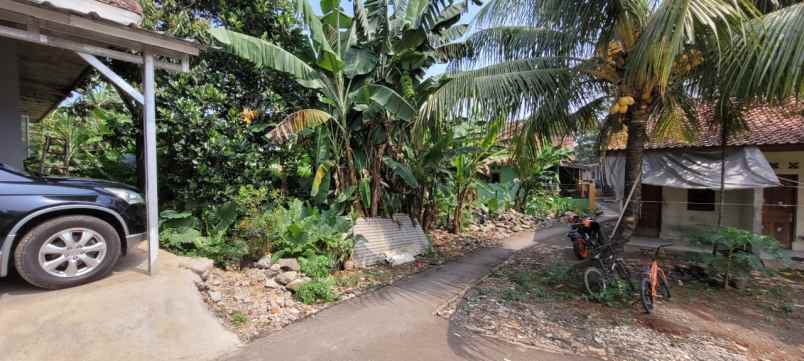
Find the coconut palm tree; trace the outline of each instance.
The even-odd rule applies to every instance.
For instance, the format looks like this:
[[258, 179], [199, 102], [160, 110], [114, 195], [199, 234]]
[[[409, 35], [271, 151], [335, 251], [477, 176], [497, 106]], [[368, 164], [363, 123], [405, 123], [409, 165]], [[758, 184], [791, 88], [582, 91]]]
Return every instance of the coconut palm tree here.
[[[744, 21], [761, 15], [752, 2], [740, 0], [490, 0], [481, 10], [476, 21], [479, 30], [462, 42], [451, 45], [448, 54], [453, 60], [448, 82], [430, 97], [423, 111], [438, 118], [464, 115], [468, 112], [493, 119], [501, 113], [507, 115], [510, 122], [520, 128], [520, 144], [535, 146], [534, 139], [547, 139], [595, 126], [599, 114], [604, 135], [623, 130], [627, 131], [626, 170], [626, 190], [636, 183], [641, 172], [642, 152], [649, 136], [690, 136], [694, 131], [695, 108], [692, 100], [718, 83], [724, 51], [742, 34]], [[636, 187], [631, 201], [626, 206], [623, 238], [628, 239], [635, 228], [639, 216], [641, 196], [640, 187]]]

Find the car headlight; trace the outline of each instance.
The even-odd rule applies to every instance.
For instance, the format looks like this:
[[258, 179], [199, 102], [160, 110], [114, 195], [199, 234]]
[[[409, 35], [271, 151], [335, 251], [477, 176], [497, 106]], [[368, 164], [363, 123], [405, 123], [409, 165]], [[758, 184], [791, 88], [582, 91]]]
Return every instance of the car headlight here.
[[106, 191], [109, 192], [122, 199], [126, 201], [129, 205], [140, 204], [144, 204], [144, 198], [137, 192], [125, 189], [119, 188], [102, 188]]

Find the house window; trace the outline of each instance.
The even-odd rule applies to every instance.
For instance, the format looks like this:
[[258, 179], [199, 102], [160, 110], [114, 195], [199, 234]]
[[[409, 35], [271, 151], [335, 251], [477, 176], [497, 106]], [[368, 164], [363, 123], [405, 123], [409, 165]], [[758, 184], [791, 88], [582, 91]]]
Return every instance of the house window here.
[[715, 192], [710, 189], [689, 189], [687, 192], [687, 209], [695, 211], [715, 211]]

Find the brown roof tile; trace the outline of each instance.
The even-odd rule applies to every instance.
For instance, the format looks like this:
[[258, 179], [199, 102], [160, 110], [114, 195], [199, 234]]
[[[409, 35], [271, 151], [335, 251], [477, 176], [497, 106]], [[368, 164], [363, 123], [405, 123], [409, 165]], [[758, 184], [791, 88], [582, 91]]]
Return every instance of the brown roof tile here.
[[[754, 106], [743, 114], [748, 130], [729, 136], [727, 144], [731, 146], [752, 145], [771, 145], [804, 144], [804, 101], [791, 100], [779, 105], [770, 105]], [[678, 139], [653, 139], [646, 145], [646, 149], [687, 148], [696, 147], [713, 147], [720, 146], [720, 125], [714, 124], [711, 106], [703, 105], [698, 107], [699, 120], [700, 126], [693, 142], [689, 142]], [[612, 135], [609, 144], [609, 150], [625, 150], [626, 131]]]

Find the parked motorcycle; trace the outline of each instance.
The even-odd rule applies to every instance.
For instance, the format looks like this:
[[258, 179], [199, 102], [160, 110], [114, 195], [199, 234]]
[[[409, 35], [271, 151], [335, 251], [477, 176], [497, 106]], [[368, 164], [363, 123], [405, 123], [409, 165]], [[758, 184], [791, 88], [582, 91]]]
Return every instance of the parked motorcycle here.
[[590, 251], [601, 246], [605, 242], [601, 232], [600, 224], [591, 217], [579, 217], [576, 215], [570, 219], [571, 229], [568, 236], [573, 246], [573, 252], [580, 261], [590, 256]]

